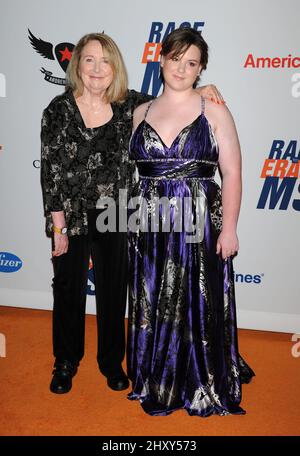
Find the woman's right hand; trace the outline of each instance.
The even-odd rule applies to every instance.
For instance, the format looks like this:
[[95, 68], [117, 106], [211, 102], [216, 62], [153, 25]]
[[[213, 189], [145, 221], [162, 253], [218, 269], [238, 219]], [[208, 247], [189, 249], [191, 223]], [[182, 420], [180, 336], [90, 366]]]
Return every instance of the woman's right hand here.
[[69, 243], [67, 234], [62, 234], [54, 233], [54, 249], [52, 252], [52, 256], [59, 256], [63, 254], [67, 253]]

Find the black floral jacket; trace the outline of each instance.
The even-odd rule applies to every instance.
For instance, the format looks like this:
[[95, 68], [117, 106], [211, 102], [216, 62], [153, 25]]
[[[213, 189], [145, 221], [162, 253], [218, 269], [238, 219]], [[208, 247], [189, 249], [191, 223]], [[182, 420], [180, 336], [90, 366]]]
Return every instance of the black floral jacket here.
[[125, 103], [112, 103], [113, 116], [111, 120], [103, 126], [95, 128], [86, 128], [83, 120], [71, 90], [67, 90], [65, 93], [54, 98], [43, 112], [41, 131], [41, 184], [43, 193], [44, 211], [46, 219], [46, 231], [49, 236], [52, 232], [52, 224], [51, 211], [64, 211], [69, 236], [87, 234], [88, 230], [87, 211], [96, 207], [96, 203], [100, 196], [113, 197], [117, 203], [119, 189], [128, 189], [132, 182], [135, 165], [128, 160], [128, 147], [132, 129], [132, 117], [134, 108], [154, 97], [129, 90]]

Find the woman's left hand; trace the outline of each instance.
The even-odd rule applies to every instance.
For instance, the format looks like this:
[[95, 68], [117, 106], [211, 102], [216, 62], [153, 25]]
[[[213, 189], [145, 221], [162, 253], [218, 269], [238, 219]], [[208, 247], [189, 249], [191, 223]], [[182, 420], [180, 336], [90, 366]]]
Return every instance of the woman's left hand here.
[[236, 232], [224, 232], [222, 231], [219, 236], [217, 242], [217, 246], [216, 253], [219, 254], [221, 253], [223, 259], [225, 260], [229, 257], [234, 255], [238, 252], [239, 248], [239, 243], [238, 238]]
[[211, 84], [203, 86], [197, 88], [198, 93], [205, 98], [209, 99], [214, 102], [220, 104], [224, 104], [225, 102], [221, 94], [215, 85]]

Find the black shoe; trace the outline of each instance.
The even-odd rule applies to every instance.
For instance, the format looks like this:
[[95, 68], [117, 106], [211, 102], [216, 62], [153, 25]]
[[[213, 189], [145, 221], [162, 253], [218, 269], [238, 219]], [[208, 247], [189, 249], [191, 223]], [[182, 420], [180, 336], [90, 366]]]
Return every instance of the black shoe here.
[[53, 377], [50, 386], [50, 391], [57, 394], [62, 394], [66, 393], [70, 391], [72, 387], [72, 377], [76, 374], [77, 370], [77, 366], [66, 360], [60, 363], [55, 362], [55, 368], [52, 373], [53, 373]]
[[129, 381], [125, 373], [121, 373], [116, 375], [107, 376], [107, 383], [108, 387], [115, 391], [121, 391], [127, 389], [129, 386]]

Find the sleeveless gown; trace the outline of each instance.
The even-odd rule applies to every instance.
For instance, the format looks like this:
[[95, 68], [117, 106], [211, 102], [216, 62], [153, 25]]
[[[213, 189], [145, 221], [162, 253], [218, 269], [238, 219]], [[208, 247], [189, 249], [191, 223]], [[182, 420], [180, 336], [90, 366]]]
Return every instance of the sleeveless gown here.
[[[210, 415], [245, 414], [244, 410], [239, 406], [241, 399], [241, 383], [248, 383], [255, 374], [238, 353], [238, 348], [233, 268], [231, 257], [224, 261], [216, 252], [216, 243], [222, 227], [221, 189], [213, 179], [218, 163], [218, 147], [211, 127], [205, 116], [205, 107], [203, 98], [201, 114], [177, 135], [170, 147], [166, 146], [158, 134], [145, 118], [133, 133], [130, 144], [130, 159], [135, 160], [139, 173], [139, 180], [132, 192], [137, 201], [143, 201], [145, 211], [140, 209], [139, 216], [140, 229], [129, 231], [129, 315], [127, 357], [128, 375], [132, 382], [132, 391], [127, 397], [132, 400], [139, 400], [144, 410], [151, 415], [166, 415], [177, 409], [186, 409], [189, 414], [205, 417]], [[178, 211], [178, 201], [183, 201], [185, 197], [192, 202], [187, 212], [198, 223], [199, 231], [197, 239], [190, 242], [191, 229], [175, 230]], [[170, 227], [168, 232], [151, 232], [151, 218], [156, 212], [161, 226], [166, 215], [152, 202], [161, 197], [167, 197], [170, 202]]]

